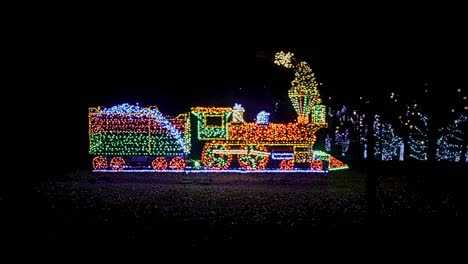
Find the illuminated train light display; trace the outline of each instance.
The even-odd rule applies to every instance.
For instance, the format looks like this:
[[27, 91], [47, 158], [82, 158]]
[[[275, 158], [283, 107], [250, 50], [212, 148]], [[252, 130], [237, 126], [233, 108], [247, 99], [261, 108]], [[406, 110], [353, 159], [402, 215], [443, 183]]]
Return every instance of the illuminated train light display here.
[[316, 138], [315, 133], [320, 129], [326, 127], [326, 107], [322, 105], [314, 74], [305, 61], [296, 61], [292, 53], [277, 52], [275, 56], [275, 64], [295, 70], [295, 77], [288, 92], [289, 97], [297, 114], [297, 122], [281, 124], [269, 122], [269, 113], [263, 111], [258, 114], [255, 122], [249, 123], [244, 120], [244, 108], [237, 103], [232, 107], [192, 107], [190, 112], [181, 114], [176, 117], [163, 116], [157, 107], [142, 107], [135, 105], [123, 104], [108, 108], [99, 107], [89, 108], [89, 152], [92, 157], [92, 166], [95, 171], [132, 171], [176, 172], [185, 171], [200, 172], [204, 171], [277, 172], [324, 172], [348, 168], [347, 165], [325, 152], [313, 149]]

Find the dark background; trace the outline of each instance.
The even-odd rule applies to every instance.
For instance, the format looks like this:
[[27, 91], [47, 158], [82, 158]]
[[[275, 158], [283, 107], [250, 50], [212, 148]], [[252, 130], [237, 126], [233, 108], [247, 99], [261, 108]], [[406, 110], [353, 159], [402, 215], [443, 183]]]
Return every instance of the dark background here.
[[[205, 105], [231, 106], [237, 102], [245, 105], [247, 118], [251, 118], [261, 110], [271, 111], [273, 121], [290, 121], [292, 110], [286, 95], [293, 74], [275, 66], [269, 60], [274, 52], [280, 50], [291, 51], [308, 62], [316, 74], [324, 102], [329, 105], [350, 104], [357, 102], [360, 96], [376, 100], [396, 89], [408, 96], [417, 96], [429, 87], [442, 99], [432, 107], [451, 106], [451, 101], [444, 98], [447, 91], [461, 88], [467, 90], [466, 9], [456, 6], [398, 5], [374, 6], [352, 2], [346, 6], [336, 3], [326, 12], [311, 3], [304, 6], [263, 4], [259, 6], [206, 5], [196, 2], [197, 8], [176, 2], [177, 7], [142, 7], [137, 10], [124, 6], [115, 11], [115, 4], [101, 7], [96, 6], [34, 5], [29, 3], [16, 10], [6, 9], [5, 33], [13, 32], [12, 36], [3, 33], [2, 44], [14, 44], [3, 49], [5, 56], [13, 59], [6, 61], [5, 78], [14, 80], [5, 85], [2, 98], [5, 104], [3, 117], [12, 118], [13, 122], [6, 128], [7, 136], [3, 137], [7, 159], [4, 167], [7, 172], [2, 178], [2, 205], [13, 202], [2, 221], [8, 220], [5, 226], [15, 239], [24, 243], [32, 235], [20, 236], [38, 225], [33, 224], [43, 208], [29, 201], [39, 193], [35, 185], [27, 186], [24, 181], [60, 178], [66, 173], [90, 168], [90, 158], [88, 154], [88, 108], [100, 105], [109, 107], [124, 102], [158, 106], [163, 114], [172, 115], [188, 111], [192, 106]], [[438, 177], [430, 187], [439, 190]], [[434, 173], [427, 169], [418, 175]], [[417, 167], [408, 174], [416, 175]], [[456, 187], [466, 186], [455, 181]], [[446, 222], [454, 229], [459, 226]], [[14, 140], [10, 140], [9, 134], [14, 134]], [[279, 109], [273, 108], [279, 101]]]
[[260, 110], [270, 111], [272, 122], [290, 122], [295, 116], [287, 95], [294, 74], [271, 63], [273, 55], [278, 50], [293, 51], [297, 57], [307, 61], [316, 74], [322, 98], [327, 105], [354, 104], [361, 96], [372, 101], [383, 98], [393, 91], [415, 98], [429, 88], [443, 98], [437, 103], [449, 107], [451, 102], [443, 97], [447, 90], [467, 89], [466, 70], [467, 59], [464, 18], [456, 8], [426, 10], [425, 7], [379, 9], [369, 12], [356, 8], [352, 12], [338, 11], [325, 15], [314, 9], [308, 14], [294, 13], [284, 10], [286, 17], [281, 18], [281, 10], [264, 20], [267, 9], [256, 11], [245, 8], [244, 12], [214, 13], [208, 16], [186, 10], [173, 17], [162, 17], [162, 9], [152, 15], [104, 12], [86, 13], [72, 12], [50, 17], [44, 16], [40, 23], [28, 24], [30, 32], [24, 50], [28, 57], [24, 64], [32, 73], [25, 76], [30, 92], [21, 92], [16, 102], [36, 110], [31, 118], [35, 129], [29, 129], [26, 136], [34, 138], [35, 149], [40, 149], [40, 168], [53, 161], [57, 174], [80, 169], [89, 169], [87, 112], [89, 107], [103, 106], [108, 107], [123, 103], [138, 103], [142, 106], [156, 105], [164, 115], [175, 115], [189, 111], [192, 106], [231, 106], [235, 103], [242, 103], [246, 109], [246, 120], [251, 121]]

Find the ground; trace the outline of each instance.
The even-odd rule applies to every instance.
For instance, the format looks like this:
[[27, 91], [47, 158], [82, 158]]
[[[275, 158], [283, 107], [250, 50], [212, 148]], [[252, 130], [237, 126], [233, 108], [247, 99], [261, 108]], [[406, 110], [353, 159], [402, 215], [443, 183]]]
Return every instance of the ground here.
[[[30, 215], [30, 233], [36, 240], [57, 244], [78, 242], [82, 244], [105, 245], [111, 243], [144, 243], [172, 248], [259, 247], [307, 247], [319, 245], [342, 245], [357, 246], [354, 241], [381, 242], [391, 237], [397, 240], [399, 245], [430, 239], [433, 235], [462, 236], [461, 230], [466, 211], [462, 208], [458, 189], [446, 185], [421, 183], [415, 179], [404, 176], [378, 176], [374, 192], [369, 192], [365, 174], [350, 170], [345, 170], [324, 174], [244, 174], [124, 173], [95, 173], [82, 171], [67, 175], [60, 180], [42, 181], [34, 187], [34, 205]], [[375, 203], [375, 208], [370, 207], [368, 203]], [[368, 195], [374, 193], [374, 199]]]

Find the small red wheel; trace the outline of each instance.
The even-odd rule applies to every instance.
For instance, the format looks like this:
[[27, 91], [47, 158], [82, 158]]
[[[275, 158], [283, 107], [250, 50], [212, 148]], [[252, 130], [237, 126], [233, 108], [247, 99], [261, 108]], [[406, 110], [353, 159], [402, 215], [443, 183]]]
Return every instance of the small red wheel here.
[[105, 157], [101, 156], [97, 156], [93, 159], [92, 164], [94, 169], [97, 170], [101, 170], [106, 169], [107, 165], [107, 161]]
[[294, 165], [293, 161], [289, 159], [286, 159], [281, 161], [280, 166], [281, 170], [293, 170], [294, 166]]
[[113, 157], [110, 162], [110, 166], [112, 170], [120, 171], [123, 170], [125, 164], [125, 160], [121, 157]]
[[181, 171], [185, 169], [186, 165], [185, 160], [183, 158], [179, 157], [173, 157], [169, 164], [169, 167], [173, 170]]
[[315, 171], [319, 171], [323, 170], [323, 164], [322, 160], [315, 160], [313, 161], [312, 161], [311, 165], [311, 169]]
[[164, 157], [156, 157], [152, 162], [152, 166], [154, 170], [159, 171], [163, 171], [167, 169], [168, 165], [168, 163]]

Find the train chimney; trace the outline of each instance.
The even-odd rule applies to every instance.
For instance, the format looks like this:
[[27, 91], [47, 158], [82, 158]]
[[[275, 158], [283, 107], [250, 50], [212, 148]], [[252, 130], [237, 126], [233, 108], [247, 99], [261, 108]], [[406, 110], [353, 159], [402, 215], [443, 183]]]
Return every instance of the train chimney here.
[[236, 124], [240, 124], [245, 122], [244, 117], [244, 111], [245, 111], [241, 104], [237, 104], [237, 102], [233, 108], [233, 114], [232, 123]]

